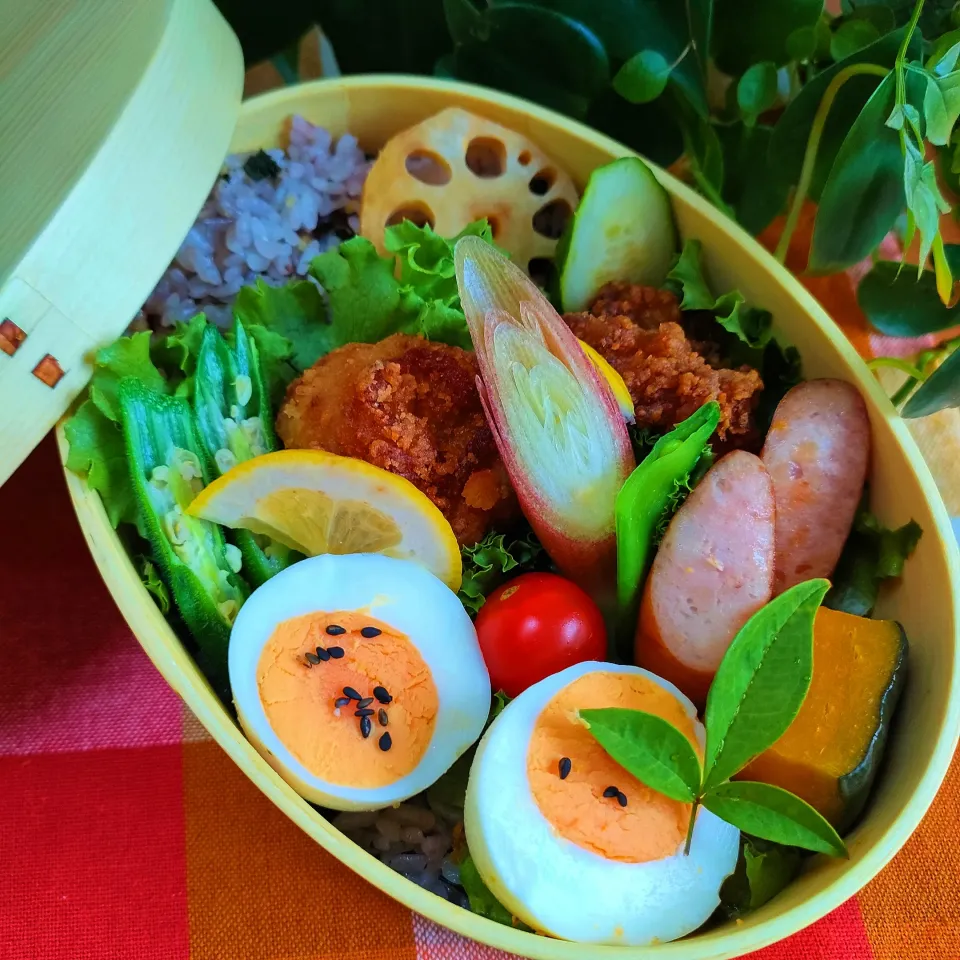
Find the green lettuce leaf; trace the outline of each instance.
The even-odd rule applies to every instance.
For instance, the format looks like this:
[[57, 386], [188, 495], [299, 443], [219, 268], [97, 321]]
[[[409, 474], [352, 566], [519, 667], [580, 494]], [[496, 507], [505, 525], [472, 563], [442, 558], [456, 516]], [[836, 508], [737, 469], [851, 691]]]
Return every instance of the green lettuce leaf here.
[[90, 388], [90, 398], [101, 413], [110, 420], [116, 422], [120, 419], [117, 395], [119, 383], [125, 377], [135, 377], [151, 389], [163, 392], [167, 392], [167, 381], [151, 359], [151, 332], [142, 330], [128, 337], [122, 337], [96, 352], [94, 359], [94, 371]]
[[753, 348], [762, 348], [772, 339], [770, 311], [746, 305], [745, 299], [739, 291], [732, 291], [717, 297], [713, 295], [703, 274], [701, 261], [702, 245], [699, 240], [687, 240], [676, 262], [668, 274], [665, 286], [673, 290], [680, 300], [682, 310], [711, 312], [722, 327], [743, 343]]
[[294, 352], [293, 343], [278, 332], [260, 324], [244, 325], [248, 335], [256, 344], [265, 381], [272, 405], [276, 409], [283, 397], [287, 386], [297, 374], [297, 370], [291, 364]]
[[136, 506], [126, 458], [126, 450], [120, 426], [106, 417], [91, 399], [82, 403], [73, 416], [65, 423], [64, 430], [69, 447], [66, 463], [67, 468], [85, 478], [88, 486], [99, 494], [111, 523], [115, 527], [122, 523], [135, 523], [137, 518]]
[[537, 568], [544, 555], [542, 547], [533, 532], [529, 531], [526, 535], [508, 542], [504, 535], [490, 532], [478, 543], [462, 549], [463, 571], [462, 583], [458, 596], [468, 613], [474, 618], [485, 601], [486, 595], [508, 578]]
[[460, 881], [469, 900], [471, 910], [479, 915], [503, 924], [526, 930], [530, 929], [515, 918], [496, 898], [483, 881], [469, 852], [460, 864]]
[[137, 564], [142, 582], [148, 591], [153, 595], [162, 614], [166, 616], [170, 613], [171, 601], [169, 590], [161, 578], [154, 563], [146, 557], [138, 557]]
[[799, 849], [743, 835], [740, 854], [735, 871], [723, 883], [720, 893], [720, 911], [732, 920], [764, 905], [789, 884], [799, 872], [802, 854]]
[[845, 545], [832, 578], [833, 586], [826, 596], [823, 604], [834, 609], [860, 616], [870, 616], [877, 601], [880, 586], [884, 580], [901, 576], [905, 561], [913, 552], [922, 534], [921, 526], [912, 520], [898, 528], [885, 527], [867, 507], [867, 493], [865, 492], [851, 533]]
[[327, 315], [321, 293], [310, 280], [298, 280], [279, 287], [271, 286], [259, 278], [256, 284], [241, 288], [235, 300], [233, 310], [261, 348], [260, 337], [251, 331], [251, 327], [258, 325], [283, 338], [291, 344], [290, 362], [298, 372], [312, 365], [318, 359], [344, 342]]
[[486, 219], [481, 219], [470, 224], [454, 238], [448, 240], [435, 233], [429, 224], [421, 227], [409, 221], [385, 229], [384, 246], [399, 259], [399, 284], [410, 288], [427, 300], [439, 300], [448, 306], [460, 306], [456, 278], [453, 252], [456, 242], [463, 236], [479, 236], [487, 242], [493, 244], [492, 232]]
[[203, 333], [208, 323], [203, 313], [199, 313], [188, 322], [178, 322], [170, 333], [155, 342], [151, 351], [151, 356], [157, 366], [171, 376], [179, 375], [186, 379], [193, 375]]

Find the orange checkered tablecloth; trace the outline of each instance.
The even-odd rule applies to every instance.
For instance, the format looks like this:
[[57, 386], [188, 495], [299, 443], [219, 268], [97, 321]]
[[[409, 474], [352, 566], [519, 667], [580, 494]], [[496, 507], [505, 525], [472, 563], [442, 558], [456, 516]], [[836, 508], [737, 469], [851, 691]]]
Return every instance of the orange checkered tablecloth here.
[[[111, 601], [85, 546], [65, 491], [53, 442], [48, 437], [4, 487], [4, 536], [0, 553], [0, 960], [343, 960], [503, 960], [506, 955], [451, 934], [387, 898], [316, 845], [265, 799], [208, 736], [148, 661]], [[960, 960], [960, 839], [956, 826], [960, 795], [960, 768], [955, 762], [928, 816], [894, 862], [856, 898], [795, 937], [753, 955], [756, 960]], [[960, 514], [960, 487], [952, 479], [960, 437], [956, 410], [915, 425], [953, 516]], [[808, 283], [865, 354], [910, 352], [911, 346], [871, 339], [846, 277]]]

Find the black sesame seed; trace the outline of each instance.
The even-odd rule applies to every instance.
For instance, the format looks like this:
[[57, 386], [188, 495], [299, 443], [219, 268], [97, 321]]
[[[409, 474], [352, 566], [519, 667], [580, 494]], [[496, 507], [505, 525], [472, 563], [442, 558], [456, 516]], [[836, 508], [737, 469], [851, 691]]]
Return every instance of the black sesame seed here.
[[360, 731], [363, 737], [365, 738], [369, 737], [372, 729], [372, 725], [369, 717], [361, 717], [360, 724]]
[[369, 707], [370, 704], [373, 703], [373, 697], [365, 697], [358, 702], [358, 707], [363, 708]]
[[350, 699], [358, 701], [362, 700], [361, 694], [352, 687], [350, 686], [345, 686], [342, 690], [343, 694]]
[[373, 694], [377, 701], [383, 704], [389, 704], [393, 698], [383, 686], [376, 686], [373, 691]]
[[339, 646], [335, 646], [328, 648], [326, 652], [334, 659], [341, 659], [344, 655], [345, 652], [343, 648]]
[[559, 762], [559, 773], [560, 779], [565, 779], [571, 771], [572, 765], [570, 758], [564, 756]]
[[616, 786], [608, 786], [603, 793], [603, 798], [613, 798], [618, 796], [620, 792]]
[[306, 660], [311, 664], [318, 664], [320, 661], [320, 657], [313, 653], [309, 652], [306, 655]]
[[382, 734], [378, 741], [378, 744], [381, 750], [385, 752], [391, 748], [392, 744], [392, 738], [389, 732]]
[[316, 655], [320, 662], [327, 662], [330, 658], [330, 653], [319, 645], [316, 649]]
[[339, 625], [335, 624], [331, 624], [326, 627], [326, 633], [331, 636], [338, 636], [342, 635], [346, 633], [346, 629]]
[[355, 710], [354, 716], [361, 717], [369, 717], [374, 714], [374, 710], [367, 708], [363, 708]]
[[339, 697], [334, 702], [334, 706], [338, 708], [348, 705], [351, 701], [349, 697]]
[[360, 634], [365, 638], [374, 638], [380, 635], [383, 632], [378, 628], [369, 626], [361, 629]]
[[378, 711], [378, 720], [380, 725], [384, 727], [388, 726], [388, 717], [387, 713], [385, 709], [381, 707]]
[[622, 791], [617, 793], [617, 801], [621, 807], [626, 807], [628, 801], [626, 796]]

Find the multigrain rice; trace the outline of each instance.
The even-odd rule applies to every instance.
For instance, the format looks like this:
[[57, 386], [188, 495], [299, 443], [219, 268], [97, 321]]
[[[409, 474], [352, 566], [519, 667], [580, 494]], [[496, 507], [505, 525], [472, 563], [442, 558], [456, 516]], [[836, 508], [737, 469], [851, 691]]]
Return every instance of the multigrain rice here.
[[187, 320], [202, 310], [213, 321], [226, 326], [231, 320], [230, 305], [240, 288], [262, 278], [275, 286], [307, 273], [311, 259], [357, 231], [360, 195], [370, 163], [349, 133], [335, 140], [329, 132], [296, 115], [291, 122], [288, 148], [266, 151], [280, 170], [276, 178], [253, 179], [243, 170], [250, 153], [228, 156], [223, 171], [174, 259], [143, 308], [149, 323], [156, 327]]

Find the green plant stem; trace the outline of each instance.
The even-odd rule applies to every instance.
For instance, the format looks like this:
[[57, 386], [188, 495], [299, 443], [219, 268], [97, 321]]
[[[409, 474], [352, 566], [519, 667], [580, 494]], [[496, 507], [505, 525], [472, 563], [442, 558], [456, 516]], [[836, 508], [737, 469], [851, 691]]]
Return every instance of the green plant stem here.
[[701, 801], [698, 797], [693, 803], [691, 807], [690, 819], [687, 832], [684, 849], [684, 856], [689, 855], [691, 847], [698, 810]]
[[918, 382], [917, 378], [909, 377], [904, 383], [891, 397], [891, 403], [897, 408], [908, 399]]
[[885, 77], [890, 73], [889, 69], [871, 63], [861, 63], [852, 65], [837, 73], [828, 86], [818, 107], [811, 129], [804, 155], [799, 181], [793, 197], [785, 226], [774, 255], [781, 263], [785, 263], [790, 242], [799, 220], [800, 214], [812, 180], [818, 149], [828, 114], [839, 91], [850, 78], [860, 75], [870, 75]]
[[897, 369], [915, 379], [923, 379], [924, 375], [921, 369], [905, 360], [895, 357], [878, 357], [868, 361], [867, 365], [872, 370], [887, 367]]
[[896, 80], [896, 102], [901, 105], [906, 102], [905, 71], [906, 57], [910, 42], [918, 24], [925, 0], [917, 0], [913, 13], [903, 37], [895, 62]]

